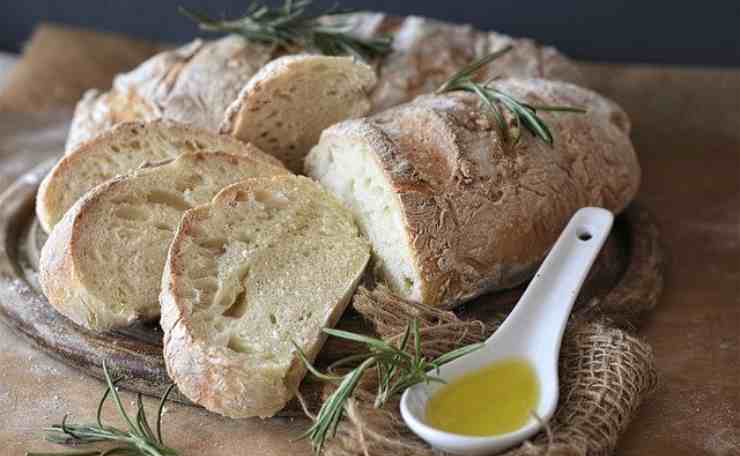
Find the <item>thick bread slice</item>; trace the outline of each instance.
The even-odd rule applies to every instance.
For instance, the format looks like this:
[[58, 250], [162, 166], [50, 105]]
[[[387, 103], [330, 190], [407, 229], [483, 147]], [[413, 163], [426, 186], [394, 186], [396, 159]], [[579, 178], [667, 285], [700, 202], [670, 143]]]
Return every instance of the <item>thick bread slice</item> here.
[[164, 355], [169, 374], [188, 398], [214, 412], [233, 417], [272, 416], [292, 398], [306, 371], [297, 356], [293, 341], [313, 360], [325, 340], [321, 328], [333, 326], [342, 314], [369, 259], [369, 244], [359, 231], [350, 212], [331, 194], [309, 179], [296, 176], [278, 176], [271, 178], [251, 179], [225, 188], [210, 204], [186, 211], [170, 249], [162, 281], [162, 327], [164, 331]]
[[375, 73], [370, 66], [348, 57], [333, 57], [317, 55], [295, 55], [278, 58], [267, 64], [248, 82], [235, 101], [228, 109], [220, 131], [252, 143], [280, 159], [294, 172], [301, 172], [303, 165], [303, 158], [318, 141], [322, 130], [340, 121], [365, 115], [370, 109], [369, 92], [376, 82]]
[[59, 311], [80, 325], [99, 331], [127, 325], [137, 319], [148, 320], [159, 316], [158, 293], [167, 250], [183, 212], [190, 208], [207, 202], [225, 186], [252, 177], [277, 175], [288, 171], [245, 156], [215, 153], [186, 153], [167, 164], [138, 170], [128, 175], [115, 178], [96, 187], [75, 203], [53, 230], [42, 250], [40, 265], [40, 280], [42, 288], [50, 303]]
[[118, 175], [124, 174], [145, 164], [175, 158], [184, 152], [193, 151], [211, 152], [215, 151], [246, 156], [255, 160], [260, 160], [279, 167], [283, 166], [278, 160], [254, 147], [226, 135], [220, 135], [203, 130], [165, 121], [153, 121], [148, 123], [134, 122], [120, 124], [111, 130], [80, 146], [72, 153], [65, 156], [44, 179], [37, 194], [36, 211], [42, 227], [48, 233], [72, 205], [90, 189]]
[[144, 121], [164, 118], [215, 131], [222, 120], [227, 107], [233, 102], [244, 85], [263, 65], [273, 58], [274, 50], [271, 46], [250, 42], [238, 35], [230, 35], [214, 41], [196, 40], [179, 48], [160, 53], [152, 57], [130, 72], [118, 75], [114, 80], [112, 90], [102, 93], [96, 90], [88, 91], [77, 105], [65, 149], [69, 153], [81, 144], [120, 122], [129, 121]]
[[490, 110], [481, 107], [476, 95], [423, 96], [410, 103], [366, 119], [347, 121], [326, 130], [306, 160], [306, 172], [337, 194], [355, 214], [362, 229], [368, 235], [386, 281], [401, 296], [435, 306], [450, 307], [488, 291], [515, 286], [528, 278], [576, 209], [585, 206], [602, 206], [618, 213], [635, 197], [640, 179], [640, 169], [629, 135], [629, 118], [616, 104], [590, 91], [571, 84], [535, 79], [512, 79], [496, 82], [496, 87], [532, 105], [578, 106], [588, 109], [588, 114], [539, 112], [556, 139], [551, 148], [525, 131], [518, 146], [503, 144]]

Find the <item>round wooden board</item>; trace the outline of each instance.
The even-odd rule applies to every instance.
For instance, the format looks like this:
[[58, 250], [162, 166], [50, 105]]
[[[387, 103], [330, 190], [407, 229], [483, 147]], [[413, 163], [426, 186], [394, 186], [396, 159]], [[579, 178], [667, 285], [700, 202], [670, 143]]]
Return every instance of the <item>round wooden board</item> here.
[[[21, 177], [0, 196], [0, 318], [14, 330], [51, 355], [97, 378], [103, 378], [102, 361], [106, 360], [116, 375], [123, 377], [121, 385], [128, 389], [150, 395], [160, 395], [170, 383], [162, 358], [161, 331], [156, 323], [140, 325], [121, 331], [98, 334], [82, 328], [55, 311], [40, 291], [37, 275], [39, 252], [46, 238], [34, 215], [35, 194], [40, 181], [53, 165], [53, 161], [47, 161]], [[656, 228], [649, 215], [638, 207], [633, 206], [620, 216], [579, 297], [576, 313], [585, 318], [610, 318], [618, 323], [635, 322], [637, 317], [654, 307], [662, 287], [662, 269], [663, 257]], [[524, 285], [516, 289], [485, 295], [463, 306], [458, 312], [461, 317], [491, 320], [511, 309], [523, 291]], [[356, 348], [336, 339], [329, 339], [316, 362], [321, 365], [346, 355]], [[338, 325], [344, 329], [366, 332], [371, 331], [357, 314], [348, 309]], [[309, 379], [303, 382], [301, 390], [308, 399], [318, 394], [319, 385]], [[285, 410], [286, 416], [300, 411], [296, 403], [291, 403]], [[188, 402], [176, 392], [173, 399]]]

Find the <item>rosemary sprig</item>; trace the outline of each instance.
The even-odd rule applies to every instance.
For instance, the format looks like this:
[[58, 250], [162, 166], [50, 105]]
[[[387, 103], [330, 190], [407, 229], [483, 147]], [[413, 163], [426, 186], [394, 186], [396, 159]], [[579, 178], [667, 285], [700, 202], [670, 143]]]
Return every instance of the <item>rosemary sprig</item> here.
[[[462, 68], [438, 88], [436, 93], [440, 94], [455, 91], [462, 91], [474, 93], [479, 96], [483, 104], [492, 111], [502, 138], [507, 143], [510, 139], [515, 146], [520, 140], [522, 126], [548, 145], [552, 145], [554, 141], [553, 135], [545, 122], [537, 115], [537, 111], [583, 113], [587, 112], [584, 108], [561, 106], [535, 106], [522, 102], [492, 86], [493, 79], [482, 83], [476, 82], [474, 78], [478, 71], [496, 59], [512, 50], [513, 46], [509, 46], [483, 57]], [[510, 135], [508, 126], [503, 114], [504, 109], [510, 113], [514, 123], [513, 128], [514, 134]]]
[[[118, 445], [104, 450], [92, 450], [84, 452], [27, 452], [25, 456], [57, 456], [64, 455], [87, 456], [111, 456], [115, 455], [150, 456], [175, 456], [179, 453], [175, 450], [164, 445], [161, 429], [161, 420], [165, 403], [174, 385], [170, 386], [163, 395], [158, 408], [154, 432], [150, 426], [143, 403], [141, 394], [137, 394], [137, 412], [134, 418], [125, 411], [115, 386], [117, 381], [112, 380], [105, 361], [103, 364], [103, 370], [107, 384], [107, 388], [98, 404], [95, 424], [68, 424], [66, 414], [60, 424], [44, 429], [47, 433], [46, 438], [50, 442], [62, 445], [78, 446], [99, 443], [114, 443]], [[122, 430], [103, 424], [101, 415], [104, 403], [110, 394], [120, 416], [127, 426], [127, 430]]]
[[[334, 329], [323, 329], [326, 334], [367, 345], [367, 354], [353, 355], [335, 362], [328, 368], [329, 374], [320, 373], [308, 360], [303, 352], [295, 344], [298, 356], [310, 372], [321, 380], [337, 383], [338, 387], [323, 404], [315, 418], [313, 424], [298, 438], [309, 438], [316, 453], [320, 452], [326, 440], [334, 436], [338, 425], [344, 413], [347, 401], [351, 396], [365, 373], [371, 369], [376, 369], [378, 385], [374, 403], [375, 407], [381, 407], [395, 395], [418, 383], [443, 382], [440, 378], [430, 374], [444, 364], [480, 348], [482, 344], [469, 345], [452, 351], [431, 360], [424, 357], [421, 351], [421, 340], [418, 322], [414, 319], [407, 327], [403, 337], [397, 347], [385, 341], [371, 337]], [[356, 363], [360, 363], [343, 375], [335, 375], [337, 368]]]
[[[314, 14], [308, 11], [313, 0], [285, 0], [282, 7], [275, 8], [256, 2], [251, 3], [243, 17], [231, 20], [218, 20], [180, 6], [179, 11], [196, 22], [202, 30], [240, 34], [250, 40], [290, 48], [298, 47], [328, 55], [351, 55], [363, 60], [367, 60], [388, 53], [391, 48], [391, 39], [387, 37], [379, 37], [367, 39], [360, 38], [351, 34], [351, 23], [345, 17], [352, 12], [335, 7]], [[332, 17], [331, 24], [321, 21], [322, 18]]]

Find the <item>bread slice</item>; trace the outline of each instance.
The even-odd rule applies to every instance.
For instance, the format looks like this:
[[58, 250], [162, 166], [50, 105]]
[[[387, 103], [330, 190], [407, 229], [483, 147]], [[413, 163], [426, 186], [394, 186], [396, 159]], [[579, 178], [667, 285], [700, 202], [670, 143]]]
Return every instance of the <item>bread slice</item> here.
[[55, 227], [42, 250], [40, 265], [40, 280], [42, 288], [50, 303], [59, 311], [80, 325], [98, 331], [127, 325], [136, 320], [151, 320], [159, 315], [158, 297], [162, 272], [168, 248], [183, 211], [207, 202], [227, 185], [247, 178], [288, 173], [285, 169], [245, 156], [217, 152], [209, 153], [187, 153], [168, 163], [135, 171], [128, 175], [114, 178], [96, 187], [75, 203]]
[[184, 152], [191, 151], [211, 152], [216, 151], [240, 155], [281, 167], [279, 161], [254, 147], [226, 135], [221, 135], [171, 122], [161, 121], [153, 121], [147, 123], [135, 122], [123, 123], [93, 140], [86, 143], [59, 161], [43, 181], [37, 194], [36, 211], [42, 227], [48, 233], [74, 203], [90, 189], [118, 175], [124, 174], [145, 164], [175, 158]]
[[188, 398], [212, 411], [232, 417], [271, 416], [283, 407], [293, 395], [306, 370], [297, 357], [293, 341], [313, 360], [324, 342], [322, 328], [334, 325], [344, 310], [369, 259], [369, 244], [359, 231], [350, 213], [331, 194], [309, 179], [295, 176], [278, 176], [244, 181], [224, 189], [211, 203], [186, 212], [171, 246], [162, 280], [162, 327], [164, 331], [164, 355], [169, 374]]
[[385, 281], [402, 297], [430, 305], [451, 307], [486, 292], [515, 286], [529, 278], [573, 213], [583, 206], [601, 206], [618, 213], [634, 198], [640, 182], [640, 168], [629, 136], [630, 124], [627, 115], [613, 102], [593, 92], [568, 83], [533, 79], [508, 79], [495, 82], [498, 89], [532, 105], [579, 106], [589, 110], [584, 114], [539, 112], [555, 137], [552, 148], [525, 130], [517, 146], [502, 141], [491, 111], [481, 107], [479, 97], [469, 94], [420, 97], [413, 101], [369, 118], [344, 122], [325, 130], [320, 141], [306, 159], [306, 173], [334, 192], [354, 212], [360, 225], [369, 238]]
[[319, 55], [292, 55], [276, 59], [267, 64], [248, 82], [232, 105], [228, 109], [220, 131], [252, 143], [283, 161], [291, 171], [301, 172], [303, 164], [303, 159], [313, 145], [317, 143], [322, 130], [339, 121], [364, 115], [370, 110], [370, 103], [367, 95], [377, 81], [372, 67], [348, 57], [334, 57]]

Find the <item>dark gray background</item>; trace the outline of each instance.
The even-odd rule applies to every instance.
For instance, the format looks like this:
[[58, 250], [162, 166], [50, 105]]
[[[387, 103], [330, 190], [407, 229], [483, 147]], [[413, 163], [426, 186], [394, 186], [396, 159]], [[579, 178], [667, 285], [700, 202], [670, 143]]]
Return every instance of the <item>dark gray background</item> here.
[[[409, 0], [401, 1], [379, 0], [343, 0], [340, 5], [357, 9], [381, 10], [397, 14], [415, 14], [474, 24], [480, 28], [494, 30], [517, 36], [528, 36], [557, 47], [574, 58], [597, 61], [643, 62], [728, 66], [740, 66], [740, 0], [715, 1], [559, 0], [487, 0], [475, 1], [453, 0]], [[243, 13], [248, 2], [244, 0], [117, 0], [2, 0], [0, 7], [0, 50], [18, 51], [36, 23], [42, 20], [58, 22], [129, 34], [148, 39], [177, 42], [188, 40], [199, 33], [190, 21], [176, 13], [177, 6], [182, 5], [229, 17]], [[335, 0], [316, 0], [316, 5], [331, 6]]]

